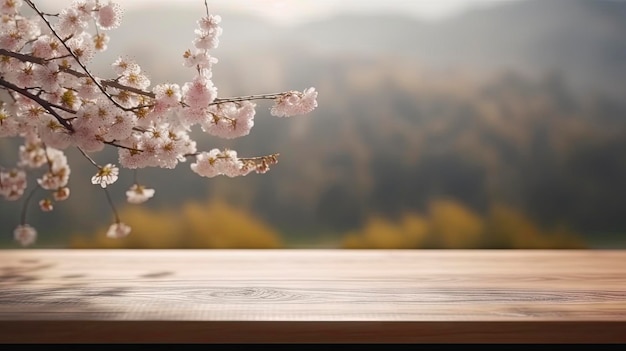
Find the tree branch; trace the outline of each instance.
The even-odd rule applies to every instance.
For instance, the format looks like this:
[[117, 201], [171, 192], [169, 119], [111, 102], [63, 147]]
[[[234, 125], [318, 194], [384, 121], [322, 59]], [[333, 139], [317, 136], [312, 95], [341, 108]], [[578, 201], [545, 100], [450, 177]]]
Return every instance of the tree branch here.
[[53, 116], [57, 119], [57, 121], [65, 127], [69, 131], [73, 131], [73, 127], [68, 121], [68, 120], [59, 115], [53, 108], [57, 108], [70, 113], [76, 113], [76, 111], [51, 103], [28, 91], [27, 89], [21, 88], [7, 81], [0, 77], [0, 85], [5, 87], [10, 90], [14, 91], [36, 102]]

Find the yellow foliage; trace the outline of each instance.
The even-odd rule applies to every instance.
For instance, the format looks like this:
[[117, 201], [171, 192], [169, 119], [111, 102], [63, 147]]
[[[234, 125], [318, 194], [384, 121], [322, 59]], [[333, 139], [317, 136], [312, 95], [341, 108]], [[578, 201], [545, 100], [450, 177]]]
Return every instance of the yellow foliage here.
[[543, 247], [547, 248], [556, 249], [561, 249], [565, 248], [572, 249], [588, 249], [589, 247], [581, 237], [576, 233], [572, 231], [565, 226], [558, 226], [551, 230], [546, 232], [546, 236], [544, 237], [546, 242]]
[[585, 246], [582, 240], [574, 233], [562, 227], [551, 231], [544, 231], [539, 228], [529, 219], [518, 211], [503, 205], [494, 205], [490, 210], [488, 221], [488, 233], [492, 241], [500, 246], [524, 249], [575, 248], [584, 248]]
[[476, 248], [481, 245], [481, 240], [484, 230], [484, 222], [479, 215], [475, 214], [457, 201], [446, 199], [439, 199], [431, 203], [429, 207], [430, 226], [431, 230], [430, 235], [437, 247], [449, 249], [459, 249]]
[[459, 202], [448, 199], [439, 199], [432, 202], [429, 207], [428, 218], [415, 213], [404, 215], [401, 220], [395, 221], [379, 216], [372, 216], [361, 229], [349, 232], [344, 237], [341, 248], [350, 249], [397, 249], [420, 248], [456, 249], [491, 248], [516, 249], [543, 249], [586, 248], [585, 244], [579, 235], [562, 226], [551, 230], [543, 230], [517, 210], [501, 205], [494, 205], [484, 218], [470, 210]]
[[186, 226], [187, 233], [191, 234], [194, 246], [218, 248], [280, 248], [282, 244], [278, 233], [267, 225], [254, 218], [248, 213], [242, 210], [231, 207], [219, 201], [214, 201], [205, 206], [195, 203], [185, 204], [182, 211]]
[[400, 221], [396, 222], [390, 221], [378, 216], [371, 218], [363, 229], [359, 231], [353, 231], [346, 236], [342, 244], [342, 248], [353, 249], [402, 249], [419, 247], [426, 236], [428, 231], [428, 225], [427, 221], [417, 214], [405, 214]]
[[152, 210], [139, 206], [126, 206], [120, 212], [120, 218], [133, 229], [129, 236], [119, 239], [112, 239], [105, 236], [107, 228], [102, 228], [91, 238], [79, 235], [74, 235], [69, 246], [73, 248], [135, 248], [156, 249], [179, 248], [279, 248], [283, 246], [278, 233], [266, 224], [242, 210], [237, 209], [218, 201], [213, 201], [205, 204], [189, 203], [183, 206], [182, 210]]

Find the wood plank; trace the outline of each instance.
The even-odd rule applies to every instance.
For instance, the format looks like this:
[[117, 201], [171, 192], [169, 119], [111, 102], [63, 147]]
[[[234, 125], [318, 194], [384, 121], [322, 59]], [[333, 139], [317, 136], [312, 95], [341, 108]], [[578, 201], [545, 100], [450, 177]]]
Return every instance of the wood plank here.
[[614, 250], [3, 250], [0, 254], [0, 342], [399, 342], [626, 342], [626, 251]]

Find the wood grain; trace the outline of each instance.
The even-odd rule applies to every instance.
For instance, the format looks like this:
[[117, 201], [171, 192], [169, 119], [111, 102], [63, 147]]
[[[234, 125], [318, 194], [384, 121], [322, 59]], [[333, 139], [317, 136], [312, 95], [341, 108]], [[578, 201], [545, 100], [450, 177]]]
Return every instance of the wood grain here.
[[2, 250], [0, 254], [0, 342], [100, 342], [178, 342], [448, 342], [513, 342], [573, 342], [626, 343], [626, 251], [614, 250]]

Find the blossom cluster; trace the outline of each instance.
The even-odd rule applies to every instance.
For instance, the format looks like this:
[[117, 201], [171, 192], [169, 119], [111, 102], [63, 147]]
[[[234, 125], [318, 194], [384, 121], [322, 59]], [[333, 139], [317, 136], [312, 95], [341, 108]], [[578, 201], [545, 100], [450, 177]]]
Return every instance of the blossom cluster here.
[[[107, 32], [121, 26], [122, 10], [116, 2], [105, 0], [76, 0], [58, 13], [43, 13], [33, 0], [0, 0], [0, 137], [19, 138], [23, 141], [19, 147], [17, 164], [9, 167], [0, 164], [0, 196], [9, 201], [21, 199], [32, 182], [34, 190], [43, 189], [47, 194], [39, 200], [39, 208], [44, 211], [52, 211], [55, 203], [67, 199], [70, 194], [68, 183], [71, 172], [65, 152], [67, 148], [77, 148], [96, 169], [91, 182], [106, 192], [118, 178], [121, 168], [135, 171], [148, 167], [172, 169], [189, 158], [196, 159], [190, 166], [192, 171], [205, 178], [223, 175], [230, 177], [243, 176], [252, 172], [265, 173], [277, 160], [277, 154], [251, 157], [240, 157], [235, 150], [214, 148], [208, 151], [200, 151], [190, 135], [195, 127], [215, 137], [230, 139], [248, 135], [254, 125], [257, 99], [273, 101], [269, 114], [280, 117], [308, 114], [317, 107], [317, 91], [313, 88], [297, 91], [221, 98], [212, 80], [212, 68], [219, 61], [209, 53], [218, 46], [222, 32], [221, 17], [210, 13], [206, 4], [206, 15], [199, 19], [191, 41], [192, 47], [182, 54], [182, 68], [194, 70], [193, 79], [182, 84], [168, 82], [153, 84], [137, 62], [121, 55], [111, 64], [115, 76], [110, 78], [95, 77], [87, 66], [97, 54], [107, 50], [110, 38]], [[126, 192], [128, 203], [141, 204], [155, 195], [155, 190], [136, 181]], [[21, 221], [13, 233], [16, 240], [25, 246], [35, 242], [38, 232], [27, 223], [23, 212]], [[132, 229], [122, 222], [113, 208], [116, 219], [107, 232], [107, 236], [116, 238], [128, 235]], [[99, 164], [93, 156], [106, 147], [117, 147], [117, 160]], [[36, 171], [36, 182], [28, 181], [28, 174]], [[30, 9], [35, 15], [25, 15]]]

